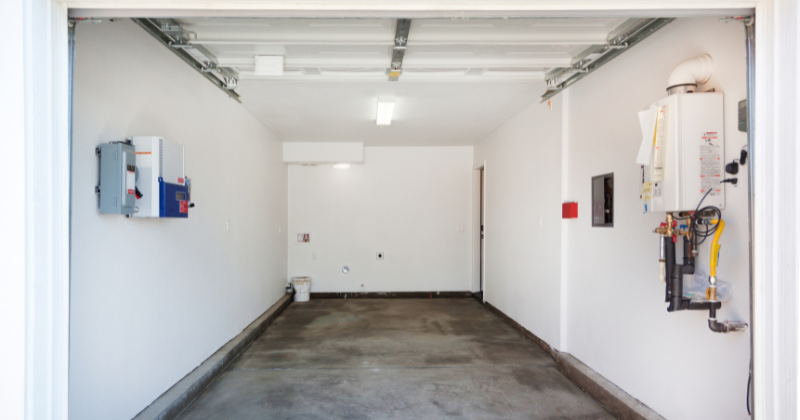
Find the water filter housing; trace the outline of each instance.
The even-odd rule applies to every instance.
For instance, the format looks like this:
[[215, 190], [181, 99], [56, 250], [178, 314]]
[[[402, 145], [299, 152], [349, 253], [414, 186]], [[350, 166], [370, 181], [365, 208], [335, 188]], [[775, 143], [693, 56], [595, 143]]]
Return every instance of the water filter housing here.
[[654, 103], [650, 108], [656, 114], [651, 154], [648, 165], [642, 165], [642, 185], [641, 196], [645, 211], [664, 211], [669, 212], [694, 211], [703, 197], [711, 189], [703, 202], [703, 206], [713, 206], [723, 209], [725, 202], [725, 184], [720, 183], [724, 178], [724, 140], [723, 93], [678, 93], [666, 97]]
[[133, 216], [139, 218], [188, 217], [188, 209], [189, 197], [187, 182], [184, 171], [184, 146], [161, 137], [149, 136], [131, 137], [136, 151], [136, 184], [142, 196], [137, 199], [136, 210]]

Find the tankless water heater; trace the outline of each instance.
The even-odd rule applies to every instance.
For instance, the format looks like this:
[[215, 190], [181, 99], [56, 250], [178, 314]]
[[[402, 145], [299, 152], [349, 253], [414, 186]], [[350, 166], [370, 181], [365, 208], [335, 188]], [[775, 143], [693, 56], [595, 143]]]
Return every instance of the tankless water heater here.
[[724, 179], [724, 140], [723, 93], [678, 93], [666, 97], [652, 104], [648, 111], [643, 111], [640, 117], [644, 136], [637, 161], [642, 165], [641, 181], [642, 185], [641, 194], [644, 211], [694, 211], [704, 196], [704, 204], [723, 209], [725, 204], [725, 184], [720, 182]]

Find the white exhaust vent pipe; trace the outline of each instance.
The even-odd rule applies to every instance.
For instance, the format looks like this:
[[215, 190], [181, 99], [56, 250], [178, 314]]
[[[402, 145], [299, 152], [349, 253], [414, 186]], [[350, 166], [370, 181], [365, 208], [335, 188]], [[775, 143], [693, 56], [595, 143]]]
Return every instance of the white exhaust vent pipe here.
[[710, 55], [705, 54], [682, 62], [672, 71], [669, 78], [667, 91], [669, 95], [680, 93], [693, 93], [697, 91], [698, 84], [704, 84], [710, 79], [713, 69], [713, 61]]

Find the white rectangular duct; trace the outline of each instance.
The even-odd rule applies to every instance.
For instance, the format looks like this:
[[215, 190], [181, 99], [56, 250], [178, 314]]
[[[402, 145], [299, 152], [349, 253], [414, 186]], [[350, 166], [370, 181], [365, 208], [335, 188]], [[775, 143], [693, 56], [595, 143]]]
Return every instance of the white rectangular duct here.
[[359, 142], [283, 142], [283, 159], [285, 163], [294, 163], [298, 164], [305, 163], [363, 163], [363, 143]]

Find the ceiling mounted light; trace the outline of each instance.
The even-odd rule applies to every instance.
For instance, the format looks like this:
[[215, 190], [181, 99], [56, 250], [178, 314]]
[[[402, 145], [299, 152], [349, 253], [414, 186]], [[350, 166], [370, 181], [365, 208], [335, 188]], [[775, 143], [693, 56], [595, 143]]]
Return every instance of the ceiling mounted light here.
[[395, 97], [383, 96], [378, 99], [376, 122], [377, 125], [390, 125], [395, 104]]
[[254, 76], [283, 76], [283, 56], [255, 56], [255, 65]]
[[337, 163], [333, 165], [333, 168], [338, 169], [347, 169], [351, 166], [350, 165], [349, 163]]

